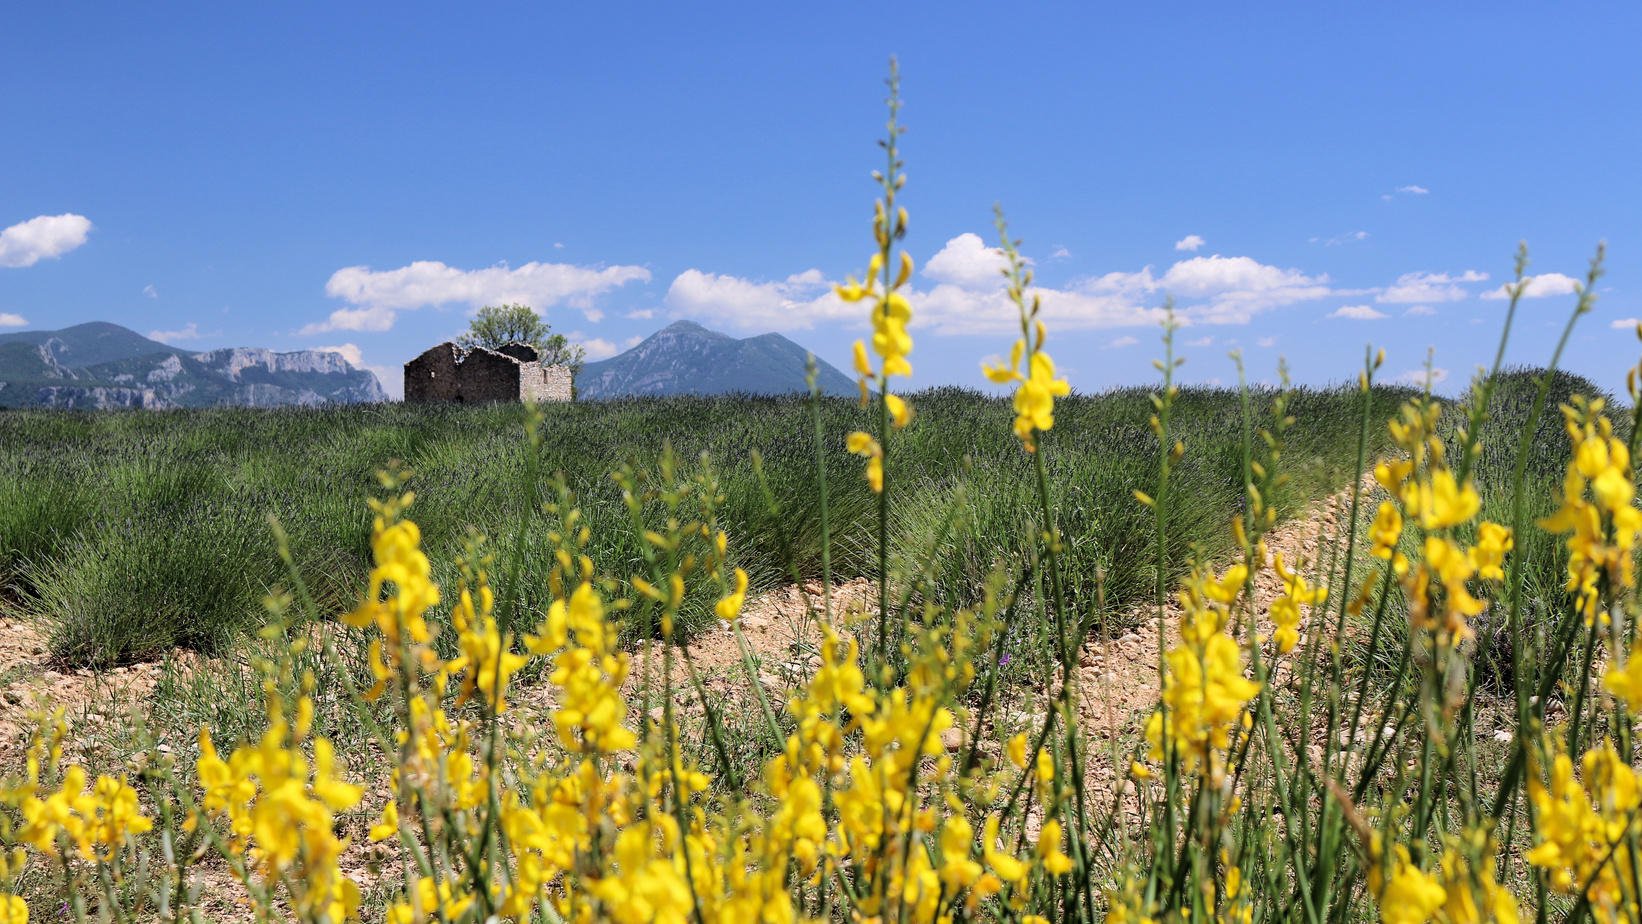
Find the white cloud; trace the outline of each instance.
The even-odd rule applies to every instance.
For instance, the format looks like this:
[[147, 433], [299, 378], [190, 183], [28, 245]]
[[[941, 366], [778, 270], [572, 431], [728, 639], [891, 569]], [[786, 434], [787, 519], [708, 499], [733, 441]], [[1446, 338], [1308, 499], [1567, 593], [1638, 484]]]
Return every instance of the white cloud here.
[[[1394, 382], [1417, 387], [1423, 387], [1427, 380], [1428, 374], [1426, 369], [1413, 369], [1405, 372], [1395, 377]], [[1439, 384], [1445, 381], [1449, 374], [1447, 370], [1442, 368], [1434, 368], [1429, 371], [1432, 384]]]
[[479, 270], [459, 270], [438, 261], [418, 261], [395, 270], [375, 271], [363, 265], [337, 270], [326, 284], [326, 294], [360, 307], [334, 311], [328, 321], [305, 325], [300, 334], [337, 330], [382, 331], [392, 328], [397, 311], [464, 302], [474, 308], [487, 304], [522, 303], [540, 310], [562, 303], [587, 312], [593, 311], [592, 298], [630, 282], [651, 280], [650, 271], [638, 266], [589, 267], [532, 262], [515, 269], [503, 264]]
[[629, 319], [642, 320], [649, 320], [654, 318], [655, 312], [653, 309], [639, 309], [628, 312], [625, 317]]
[[1002, 248], [986, 246], [977, 234], [966, 232], [951, 240], [925, 264], [921, 274], [937, 282], [955, 285], [966, 289], [983, 290], [1003, 287], [1005, 283], [1003, 272], [1007, 265]]
[[40, 216], [0, 230], [0, 267], [27, 267], [44, 258], [56, 258], [84, 244], [93, 226], [86, 217], [68, 213], [56, 216]]
[[352, 343], [345, 343], [338, 346], [324, 346], [311, 348], [318, 352], [330, 352], [339, 354], [351, 365], [363, 368], [364, 364], [360, 348]]
[[565, 245], [559, 242], [555, 242], [552, 246], [556, 249], [564, 249]]
[[1186, 342], [1184, 346], [1191, 347], [1209, 347], [1213, 342], [1214, 336], [1206, 336], [1198, 339]]
[[[1177, 318], [1184, 327], [1194, 323], [1239, 324], [1269, 309], [1330, 296], [1358, 294], [1330, 288], [1327, 275], [1309, 276], [1298, 270], [1265, 265], [1251, 258], [1215, 255], [1182, 259], [1158, 277], [1148, 265], [1137, 272], [1113, 272], [1077, 281], [1062, 288], [1034, 288], [1029, 294], [1041, 301], [1041, 319], [1060, 330], [1155, 325], [1165, 316], [1159, 304], [1165, 292], [1180, 300]], [[808, 328], [825, 321], [852, 321], [865, 326], [871, 308], [841, 301], [818, 269], [777, 281], [762, 282], [690, 269], [675, 278], [664, 300], [670, 315], [765, 330]], [[930, 290], [905, 289], [914, 309], [913, 327], [944, 334], [1007, 334], [1018, 329], [1018, 313], [1004, 291], [1001, 253], [973, 233], [952, 238], [922, 271], [937, 284]]]
[[598, 323], [604, 318], [604, 312], [599, 309], [584, 309], [582, 313], [590, 323]]
[[[1360, 230], [1353, 231], [1331, 238], [1321, 241], [1327, 246], [1335, 246], [1344, 243], [1366, 240], [1370, 236], [1369, 232]], [[1310, 238], [1310, 242], [1319, 242], [1321, 238]]]
[[0, 327], [18, 327], [25, 326], [29, 323], [25, 318], [20, 315], [12, 313], [0, 313]]
[[1178, 251], [1195, 251], [1204, 245], [1206, 242], [1204, 238], [1195, 234], [1191, 234], [1180, 240], [1175, 243], [1174, 249]]
[[1052, 252], [1049, 259], [1054, 260], [1059, 260], [1070, 259], [1072, 255], [1068, 248], [1063, 245], [1057, 245]]
[[635, 346], [643, 340], [643, 336], [632, 336], [618, 345], [602, 338], [585, 339], [576, 341], [585, 351], [587, 359], [595, 361], [609, 358]]
[[1114, 339], [1107, 344], [1107, 348], [1121, 348], [1134, 345], [1140, 343], [1139, 339], [1133, 336], [1125, 336]]
[[1464, 274], [1454, 275], [1443, 273], [1417, 272], [1402, 274], [1395, 284], [1376, 296], [1376, 301], [1383, 303], [1410, 303], [1452, 301], [1462, 300], [1470, 294], [1457, 284], [1485, 281], [1489, 278], [1487, 274], [1468, 269]]
[[[915, 292], [910, 296], [914, 309], [914, 327], [934, 329], [939, 334], [1008, 334], [1019, 330], [1018, 312], [1002, 290], [978, 291], [942, 283], [929, 292]], [[1041, 299], [1042, 307], [1040, 318], [1051, 327], [1061, 329], [1078, 329], [1133, 326], [1158, 323], [1164, 316], [1161, 309], [1142, 306], [1125, 297], [1054, 289], [1033, 289], [1030, 294]], [[851, 310], [851, 316], [866, 320], [865, 311]]]
[[785, 281], [761, 282], [689, 269], [679, 275], [670, 286], [664, 301], [672, 316], [727, 324], [745, 329], [786, 330], [812, 328], [817, 321], [864, 318], [867, 312], [859, 305], [846, 303], [832, 291], [832, 286], [816, 268], [790, 276]]
[[1269, 348], [1275, 346], [1279, 339], [1275, 336], [1271, 336], [1257, 339], [1257, 346], [1264, 348]]
[[143, 288], [142, 293], [154, 299], [158, 299], [159, 298], [156, 287], [151, 284]]
[[[1612, 321], [1610, 325], [1611, 329], [1631, 331], [1635, 329], [1642, 321], [1636, 318], [1626, 318]], [[0, 318], [16, 316], [10, 316], [0, 315]]]
[[[1082, 281], [1066, 289], [1037, 288], [1030, 293], [1042, 300], [1042, 317], [1048, 324], [1066, 329], [1132, 326], [1158, 323], [1163, 317], [1162, 308], [1146, 304], [1167, 291], [1185, 303], [1176, 314], [1183, 323], [1246, 323], [1254, 314], [1275, 307], [1334, 294], [1327, 286], [1327, 276], [1309, 277], [1297, 271], [1263, 265], [1248, 257], [1212, 256], [1183, 259], [1158, 278], [1148, 266], [1137, 272], [1114, 272]], [[939, 333], [1007, 333], [1018, 324], [1015, 310], [997, 284], [983, 284], [984, 275], [972, 273], [961, 276], [975, 285], [944, 283], [925, 293], [914, 293], [915, 326], [934, 326]]]
[[1397, 192], [1414, 194], [1415, 195], [1425, 195], [1429, 193], [1428, 189], [1415, 185], [1409, 185], [1396, 188]]
[[1246, 323], [1255, 314], [1268, 309], [1333, 295], [1326, 275], [1309, 277], [1296, 270], [1262, 264], [1252, 258], [1214, 256], [1196, 257], [1174, 264], [1152, 287], [1186, 300], [1207, 299], [1207, 304], [1186, 307], [1183, 312], [1186, 317], [1209, 323]]
[[181, 329], [173, 331], [152, 331], [147, 335], [149, 339], [169, 344], [179, 340], [185, 340], [200, 339], [203, 335], [198, 331], [196, 322], [190, 322]]
[[[1577, 279], [1558, 273], [1548, 273], [1525, 278], [1528, 284], [1522, 297], [1531, 298], [1573, 294], [1579, 291], [1581, 284]], [[1480, 297], [1493, 300], [1510, 298], [1510, 288], [1514, 283], [1503, 284], [1497, 289], [1485, 293]]]
[[1327, 315], [1327, 317], [1360, 320], [1373, 320], [1385, 318], [1389, 316], [1365, 304], [1354, 306], [1343, 306]]
[[311, 348], [316, 351], [337, 353], [354, 368], [371, 372], [391, 398], [397, 400], [403, 398], [403, 379], [402, 370], [392, 370], [387, 367], [367, 364], [364, 360], [360, 347], [352, 343], [346, 343], [336, 346], [326, 346]]
[[333, 311], [327, 321], [309, 323], [298, 331], [299, 337], [325, 332], [345, 330], [365, 332], [380, 332], [392, 329], [397, 314], [391, 309], [374, 307], [355, 309], [340, 309]]
[[1437, 314], [1435, 309], [1425, 305], [1416, 305], [1403, 312], [1404, 316], [1428, 316]]

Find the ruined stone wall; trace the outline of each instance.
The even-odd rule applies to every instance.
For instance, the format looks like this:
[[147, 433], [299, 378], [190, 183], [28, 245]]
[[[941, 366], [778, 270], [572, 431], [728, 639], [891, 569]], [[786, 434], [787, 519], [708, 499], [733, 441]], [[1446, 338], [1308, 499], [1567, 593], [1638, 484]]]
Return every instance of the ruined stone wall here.
[[534, 392], [534, 400], [539, 403], [566, 402], [573, 400], [572, 376], [569, 367], [564, 365], [551, 365], [543, 366], [537, 363], [531, 363], [526, 366], [527, 374], [526, 382]]
[[404, 401], [411, 402], [452, 401], [458, 400], [458, 368], [455, 345], [449, 341], [433, 347], [404, 365]]
[[525, 344], [508, 343], [495, 350], [476, 348], [458, 362], [454, 344], [447, 342], [437, 346], [405, 364], [405, 401], [451, 401], [465, 403], [532, 400], [539, 402], [564, 402], [572, 400], [572, 383], [569, 367], [560, 365], [543, 366], [538, 360], [535, 349]]
[[511, 356], [483, 348], [477, 348], [470, 351], [459, 364], [457, 400], [466, 403], [488, 403], [502, 401], [520, 401], [521, 387], [524, 377], [524, 365]]

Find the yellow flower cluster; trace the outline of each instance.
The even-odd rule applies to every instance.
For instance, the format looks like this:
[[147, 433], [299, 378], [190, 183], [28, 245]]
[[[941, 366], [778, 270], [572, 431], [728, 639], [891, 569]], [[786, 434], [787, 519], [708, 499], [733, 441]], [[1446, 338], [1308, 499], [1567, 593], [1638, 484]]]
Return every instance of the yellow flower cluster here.
[[[371, 661], [379, 684], [372, 694], [380, 695], [383, 684], [409, 652], [417, 652], [420, 670], [431, 671], [439, 662], [427, 645], [433, 636], [424, 615], [441, 601], [439, 588], [431, 579], [431, 565], [421, 547], [420, 530], [414, 522], [401, 517], [414, 501], [414, 493], [408, 492], [386, 499], [369, 501], [374, 514], [371, 544], [374, 564], [363, 601], [355, 610], [343, 616], [344, 622], [356, 628], [377, 627], [382, 639], [373, 642]], [[383, 473], [384, 484], [392, 490], [400, 485], [398, 472]]]
[[[1028, 452], [1035, 451], [1034, 431], [1049, 431], [1054, 425], [1054, 397], [1063, 397], [1070, 393], [1070, 386], [1064, 378], [1057, 378], [1053, 359], [1041, 349], [1047, 332], [1041, 322], [1035, 322], [1036, 339], [1030, 344], [1025, 336], [1013, 345], [1009, 365], [986, 365], [983, 370], [990, 380], [998, 384], [1018, 383], [1012, 400], [1016, 417], [1012, 428]], [[1019, 371], [1023, 355], [1030, 355], [1027, 362], [1028, 372], [1024, 375]]]
[[1013, 430], [1028, 452], [1036, 452], [1034, 432], [1051, 430], [1054, 424], [1054, 399], [1070, 394], [1069, 382], [1057, 376], [1054, 361], [1043, 349], [1047, 334], [1046, 326], [1038, 318], [1041, 308], [1041, 298], [1036, 294], [1028, 295], [1033, 277], [1011, 238], [999, 209], [996, 222], [1002, 241], [1002, 253], [1007, 264], [1002, 271], [1007, 280], [1006, 291], [1010, 300], [1017, 308], [1022, 336], [1013, 344], [1008, 365], [983, 363], [983, 373], [996, 384], [1016, 383], [1013, 400], [1015, 415]]
[[1224, 770], [1223, 755], [1231, 745], [1231, 731], [1239, 726], [1250, 700], [1260, 691], [1260, 685], [1244, 677], [1241, 648], [1226, 630], [1230, 608], [1242, 594], [1250, 573], [1248, 567], [1239, 563], [1217, 577], [1200, 564], [1184, 579], [1178, 598], [1183, 610], [1180, 644], [1167, 653], [1161, 708], [1148, 721], [1146, 732], [1153, 760], [1164, 758], [1166, 738], [1180, 755], [1183, 763], [1214, 779]]
[[333, 747], [325, 738], [312, 738], [312, 764], [301, 752], [308, 740], [313, 718], [313, 702], [306, 694], [298, 700], [294, 722], [288, 719], [282, 698], [271, 682], [266, 689], [270, 724], [259, 743], [240, 745], [225, 762], [217, 753], [208, 730], [200, 731], [200, 756], [196, 764], [205, 813], [227, 820], [231, 851], [248, 854], [266, 889], [286, 884], [294, 907], [306, 920], [325, 916], [336, 921], [356, 917], [361, 893], [356, 883], [342, 873], [337, 862], [348, 843], [334, 834], [334, 812], [352, 809], [361, 799], [362, 789], [337, 777]]
[[[1574, 778], [1573, 763], [1565, 753], [1554, 756], [1548, 785], [1540, 782], [1536, 773], [1529, 785], [1529, 795], [1535, 809], [1537, 846], [1525, 856], [1530, 863], [1548, 871], [1551, 888], [1575, 896], [1584, 887], [1594, 915], [1605, 924], [1618, 920], [1623, 909], [1634, 908], [1634, 893], [1628, 888], [1637, 872], [1634, 844], [1642, 828], [1636, 816], [1642, 801], [1635, 772], [1618, 754], [1611, 742], [1605, 741], [1584, 754], [1581, 765], [1582, 784]], [[1634, 910], [1624, 916], [1634, 921]]]
[[1385, 857], [1380, 846], [1380, 836], [1376, 831], [1371, 849], [1367, 884], [1378, 902], [1384, 924], [1425, 924], [1447, 900], [1447, 894], [1437, 875], [1422, 870], [1412, 863], [1407, 848], [1400, 844], [1394, 845], [1391, 857]]
[[564, 692], [553, 719], [561, 743], [569, 752], [585, 754], [609, 754], [633, 747], [636, 740], [632, 732], [622, 726], [627, 708], [618, 691], [629, 670], [628, 653], [616, 650], [616, 632], [606, 621], [603, 603], [590, 583], [582, 582], [571, 595], [568, 606], [564, 600], [554, 600], [540, 634], [526, 641], [532, 651], [542, 654], [558, 651], [549, 682]]
[[18, 839], [46, 855], [57, 856], [59, 837], [65, 838], [85, 860], [109, 859], [111, 852], [123, 846], [127, 837], [150, 830], [153, 821], [139, 812], [136, 791], [121, 777], [99, 776], [88, 793], [85, 769], [75, 765], [65, 771], [60, 788], [43, 799], [30, 795], [20, 805], [25, 824], [17, 833]]
[[1642, 513], [1634, 507], [1635, 487], [1627, 445], [1613, 436], [1611, 422], [1601, 414], [1605, 402], [1574, 396], [1572, 404], [1561, 407], [1575, 456], [1566, 473], [1561, 507], [1552, 516], [1540, 522], [1540, 527], [1555, 533], [1571, 533], [1566, 543], [1570, 554], [1567, 590], [1575, 593], [1588, 624], [1594, 623], [1601, 614], [1602, 580], [1614, 591], [1633, 587], [1636, 543], [1642, 528]]
[[[1406, 455], [1403, 459], [1381, 463], [1375, 468], [1375, 479], [1393, 498], [1381, 504], [1371, 529], [1372, 555], [1389, 560], [1401, 579], [1409, 602], [1409, 619], [1416, 628], [1437, 630], [1442, 641], [1449, 645], [1474, 634], [1468, 620], [1483, 611], [1484, 603], [1472, 594], [1473, 578], [1500, 580], [1505, 576], [1501, 564], [1514, 543], [1509, 528], [1485, 521], [1476, 528], [1476, 542], [1468, 547], [1456, 536], [1456, 530], [1474, 521], [1482, 503], [1469, 477], [1462, 485], [1445, 461], [1445, 447], [1436, 429], [1441, 405], [1428, 399], [1403, 405], [1400, 418], [1389, 423], [1392, 438]], [[1405, 522], [1417, 524], [1423, 535], [1418, 562], [1411, 563], [1397, 548]]]
[[[896, 152], [897, 129], [892, 114], [898, 104], [892, 99], [890, 136], [886, 144], [890, 162], [889, 174], [875, 174], [886, 194], [875, 203], [873, 230], [877, 251], [870, 257], [867, 270], [859, 283], [853, 277], [833, 289], [840, 299], [851, 304], [865, 300], [873, 303], [871, 349], [881, 363], [875, 368], [866, 343], [858, 340], [853, 345], [853, 363], [858, 379], [862, 408], [869, 404], [871, 392], [870, 381], [877, 380], [884, 405], [882, 409], [892, 429], [904, 429], [912, 420], [915, 412], [909, 402], [890, 391], [890, 378], [897, 376], [910, 377], [913, 370], [907, 358], [914, 346], [907, 329], [912, 319], [912, 306], [902, 290], [909, 283], [915, 263], [907, 251], [894, 252], [894, 242], [905, 237], [909, 219], [905, 207], [895, 205], [895, 198], [905, 181]], [[864, 431], [855, 431], [848, 436], [848, 451], [868, 458], [866, 477], [875, 493], [882, 493], [884, 449], [879, 439]], [[889, 269], [892, 262], [897, 266], [892, 280]]]
[[1273, 557], [1273, 565], [1284, 586], [1284, 593], [1270, 604], [1270, 615], [1275, 625], [1274, 638], [1283, 654], [1292, 651], [1298, 640], [1298, 628], [1301, 618], [1301, 607], [1320, 605], [1327, 597], [1327, 588], [1311, 588], [1300, 573], [1287, 569], [1280, 553]]
[[1436, 918], [1442, 924], [1519, 924], [1517, 904], [1509, 890], [1497, 884], [1494, 859], [1498, 846], [1483, 830], [1468, 830], [1449, 837], [1438, 868], [1428, 871], [1415, 864], [1406, 846], [1396, 843], [1389, 853], [1384, 849], [1384, 835], [1379, 831], [1367, 832], [1364, 837], [1368, 862], [1367, 881], [1385, 924], [1423, 924]]

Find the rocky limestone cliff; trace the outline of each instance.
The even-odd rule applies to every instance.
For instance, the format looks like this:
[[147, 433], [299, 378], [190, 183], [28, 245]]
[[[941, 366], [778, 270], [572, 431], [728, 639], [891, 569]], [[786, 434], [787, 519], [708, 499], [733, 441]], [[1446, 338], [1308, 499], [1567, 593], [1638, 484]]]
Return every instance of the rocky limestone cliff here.
[[27, 331], [0, 337], [0, 404], [15, 407], [37, 406], [79, 409], [197, 407], [240, 405], [263, 407], [387, 401], [388, 397], [373, 373], [354, 367], [335, 352], [309, 350], [280, 353], [261, 348], [232, 348], [190, 353], [161, 345], [116, 325], [97, 322], [53, 332]]

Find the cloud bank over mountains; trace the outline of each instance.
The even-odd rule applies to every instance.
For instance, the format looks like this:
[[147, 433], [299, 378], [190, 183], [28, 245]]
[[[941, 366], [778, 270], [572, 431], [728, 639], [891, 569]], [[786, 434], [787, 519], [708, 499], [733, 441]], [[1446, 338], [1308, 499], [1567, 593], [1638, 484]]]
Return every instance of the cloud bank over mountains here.
[[603, 314], [592, 306], [596, 297], [631, 282], [651, 280], [650, 270], [637, 266], [593, 266], [532, 262], [513, 269], [504, 264], [477, 270], [461, 270], [437, 261], [418, 261], [395, 270], [376, 271], [366, 266], [354, 266], [335, 271], [326, 285], [326, 294], [355, 306], [334, 310], [326, 321], [311, 323], [299, 330], [300, 336], [332, 331], [380, 332], [391, 329], [400, 311], [462, 302], [472, 307], [517, 302], [541, 310], [563, 304], [583, 310], [595, 323]]
[[[1073, 281], [1062, 287], [1033, 287], [1032, 292], [1042, 303], [1041, 317], [1051, 325], [1070, 330], [1150, 325], [1163, 320], [1163, 295], [1176, 297], [1179, 316], [1188, 323], [1243, 324], [1261, 311], [1344, 293], [1331, 288], [1327, 275], [1310, 276], [1298, 270], [1265, 265], [1249, 257], [1216, 255], [1185, 258], [1158, 275], [1150, 265], [1133, 272], [1117, 272]], [[833, 319], [863, 323], [860, 307], [846, 304], [831, 293], [832, 281], [815, 268], [773, 283], [690, 269], [674, 280], [664, 301], [673, 317], [697, 317], [709, 312], [716, 320], [744, 329], [802, 330]], [[932, 285], [913, 288], [908, 296], [914, 307], [914, 326], [940, 334], [1008, 334], [1018, 323], [1005, 291], [1003, 252], [970, 232], [953, 238], [925, 263], [919, 275]], [[1194, 235], [1187, 239], [1195, 248], [1203, 242]]]
[[[1268, 264], [1248, 255], [1196, 255], [1207, 241], [1195, 233], [1174, 243], [1181, 258], [1160, 270], [1151, 265], [1074, 278], [1056, 286], [1033, 286], [1030, 294], [1041, 302], [1041, 318], [1053, 328], [1070, 331], [1150, 326], [1162, 321], [1170, 298], [1182, 325], [1245, 325], [1266, 312], [1315, 303], [1328, 318], [1375, 322], [1392, 316], [1415, 317], [1436, 314], [1435, 304], [1506, 297], [1506, 288], [1478, 289], [1490, 276], [1476, 270], [1407, 272], [1385, 286], [1342, 288], [1326, 273]], [[340, 331], [368, 333], [391, 330], [399, 312], [458, 304], [470, 307], [519, 301], [542, 313], [559, 306], [579, 311], [591, 325], [604, 319], [600, 298], [631, 284], [653, 281], [647, 267], [532, 262], [516, 268], [503, 264], [467, 271], [436, 261], [418, 261], [390, 271], [355, 265], [335, 271], [326, 284], [326, 294], [347, 303], [324, 320], [302, 326], [299, 336]], [[620, 308], [629, 321], [662, 317], [708, 320], [742, 332], [786, 332], [836, 324], [862, 328], [869, 322], [862, 305], [845, 303], [833, 290], [840, 281], [815, 267], [770, 281], [690, 267], [672, 278], [658, 308]], [[1019, 324], [1006, 292], [1004, 253], [967, 231], [952, 238], [924, 262], [906, 293], [914, 308], [914, 327], [939, 335], [1009, 335]], [[570, 335], [595, 359], [616, 354], [631, 338], [577, 330]], [[1559, 273], [1530, 277], [1527, 298], [1576, 292], [1578, 281]], [[1118, 337], [1107, 346], [1127, 345], [1129, 338]]]

